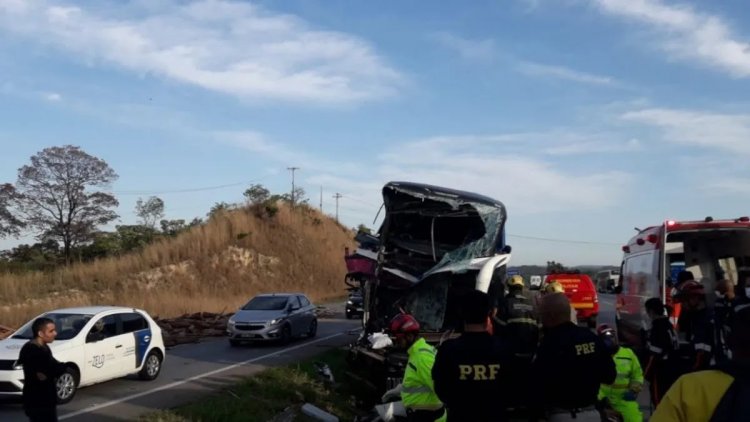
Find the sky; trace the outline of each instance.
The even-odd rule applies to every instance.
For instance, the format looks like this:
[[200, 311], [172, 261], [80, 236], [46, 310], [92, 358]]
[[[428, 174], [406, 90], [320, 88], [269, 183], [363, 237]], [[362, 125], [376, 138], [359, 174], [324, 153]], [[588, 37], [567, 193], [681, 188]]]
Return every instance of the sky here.
[[[508, 241], [513, 247], [513, 264], [619, 264], [622, 245], [640, 228], [672, 219], [733, 218], [749, 214], [750, 179], [750, 10], [743, 1], [591, 0], [490, 0], [433, 2], [317, 0], [253, 1], [102, 0], [98, 1], [0, 0], [0, 182], [15, 183], [18, 169], [45, 147], [73, 144], [106, 161], [120, 176], [111, 188], [120, 201], [118, 224], [134, 224], [134, 201], [154, 194], [164, 199], [167, 219], [203, 217], [216, 201], [239, 202], [246, 187], [257, 182], [278, 193], [291, 189], [290, 167], [299, 167], [294, 177], [317, 207], [322, 187], [324, 213], [335, 214], [334, 193], [341, 193], [339, 215], [344, 224], [377, 227], [382, 185], [391, 180], [422, 182], [485, 194], [506, 204]], [[34, 238], [0, 239], [0, 250]]]

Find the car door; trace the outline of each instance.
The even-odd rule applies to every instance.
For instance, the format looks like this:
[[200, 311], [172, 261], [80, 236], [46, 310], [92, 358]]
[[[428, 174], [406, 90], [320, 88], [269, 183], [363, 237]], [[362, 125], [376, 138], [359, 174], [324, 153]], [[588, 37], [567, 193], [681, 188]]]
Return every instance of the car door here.
[[304, 318], [303, 327], [303, 332], [307, 333], [312, 322], [315, 317], [314, 308], [309, 300], [302, 294], [299, 298], [301, 305], [301, 310], [303, 314], [303, 320]]
[[300, 302], [298, 296], [290, 296], [289, 301], [291, 305], [291, 312], [290, 316], [292, 328], [292, 336], [299, 336], [303, 331], [302, 326], [304, 322], [303, 319], [303, 315]]
[[120, 317], [122, 324], [122, 341], [121, 356], [122, 370], [123, 374], [131, 374], [137, 372], [142, 364], [151, 341], [151, 331], [149, 325], [144, 316], [137, 312], [120, 313]]
[[[119, 336], [118, 319], [116, 315], [109, 315], [96, 318], [94, 324], [89, 330], [86, 336], [86, 342], [84, 348], [85, 359], [82, 371], [82, 383], [89, 384], [117, 377], [121, 369], [120, 361], [117, 357], [119, 350], [117, 346], [121, 344]], [[101, 330], [97, 329], [97, 322], [101, 320]]]

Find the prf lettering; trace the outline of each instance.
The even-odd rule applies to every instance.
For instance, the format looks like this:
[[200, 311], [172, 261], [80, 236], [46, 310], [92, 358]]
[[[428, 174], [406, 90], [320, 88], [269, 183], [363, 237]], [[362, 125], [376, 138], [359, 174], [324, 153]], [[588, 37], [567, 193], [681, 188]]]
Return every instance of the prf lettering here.
[[492, 364], [490, 365], [459, 365], [460, 375], [460, 380], [487, 381], [495, 380], [500, 370], [500, 364]]
[[579, 344], [575, 345], [575, 348], [578, 356], [582, 355], [586, 355], [590, 354], [595, 353], [595, 344], [596, 343], [592, 342], [590, 343]]

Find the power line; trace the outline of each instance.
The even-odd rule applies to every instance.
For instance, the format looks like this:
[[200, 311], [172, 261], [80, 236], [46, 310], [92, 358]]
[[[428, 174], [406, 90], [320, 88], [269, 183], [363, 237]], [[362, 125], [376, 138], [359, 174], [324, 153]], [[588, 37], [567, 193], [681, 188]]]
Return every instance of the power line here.
[[131, 195], [136, 195], [140, 196], [145, 195], [161, 195], [165, 194], [188, 193], [215, 190], [244, 185], [261, 181], [267, 178], [262, 178], [253, 180], [239, 182], [227, 184], [194, 188], [189, 188], [170, 190], [151, 191], [145, 190], [131, 190], [113, 191], [113, 194], [126, 196]]
[[559, 239], [539, 237], [532, 236], [518, 235], [506, 234], [506, 236], [515, 238], [532, 240], [562, 243], [587, 244], [596, 245], [619, 246], [619, 243], [608, 242], [588, 241], [579, 240]]
[[292, 182], [291, 199], [291, 204], [292, 208], [294, 208], [295, 202], [295, 171], [301, 169], [298, 167], [287, 167], [287, 170], [291, 171]]
[[339, 199], [343, 197], [344, 196], [337, 192], [333, 197], [336, 201], [336, 220], [338, 223], [339, 219]]

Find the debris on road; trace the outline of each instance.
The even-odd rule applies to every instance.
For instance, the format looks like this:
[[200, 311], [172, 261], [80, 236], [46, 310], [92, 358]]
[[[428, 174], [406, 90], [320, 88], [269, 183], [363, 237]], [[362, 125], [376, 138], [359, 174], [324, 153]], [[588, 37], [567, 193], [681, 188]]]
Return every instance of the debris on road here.
[[186, 314], [179, 317], [166, 319], [155, 318], [156, 323], [163, 329], [163, 339], [166, 347], [171, 347], [179, 344], [194, 343], [198, 342], [205, 337], [213, 337], [224, 336], [228, 320], [232, 314], [226, 313], [220, 313], [198, 312], [200, 313]]

